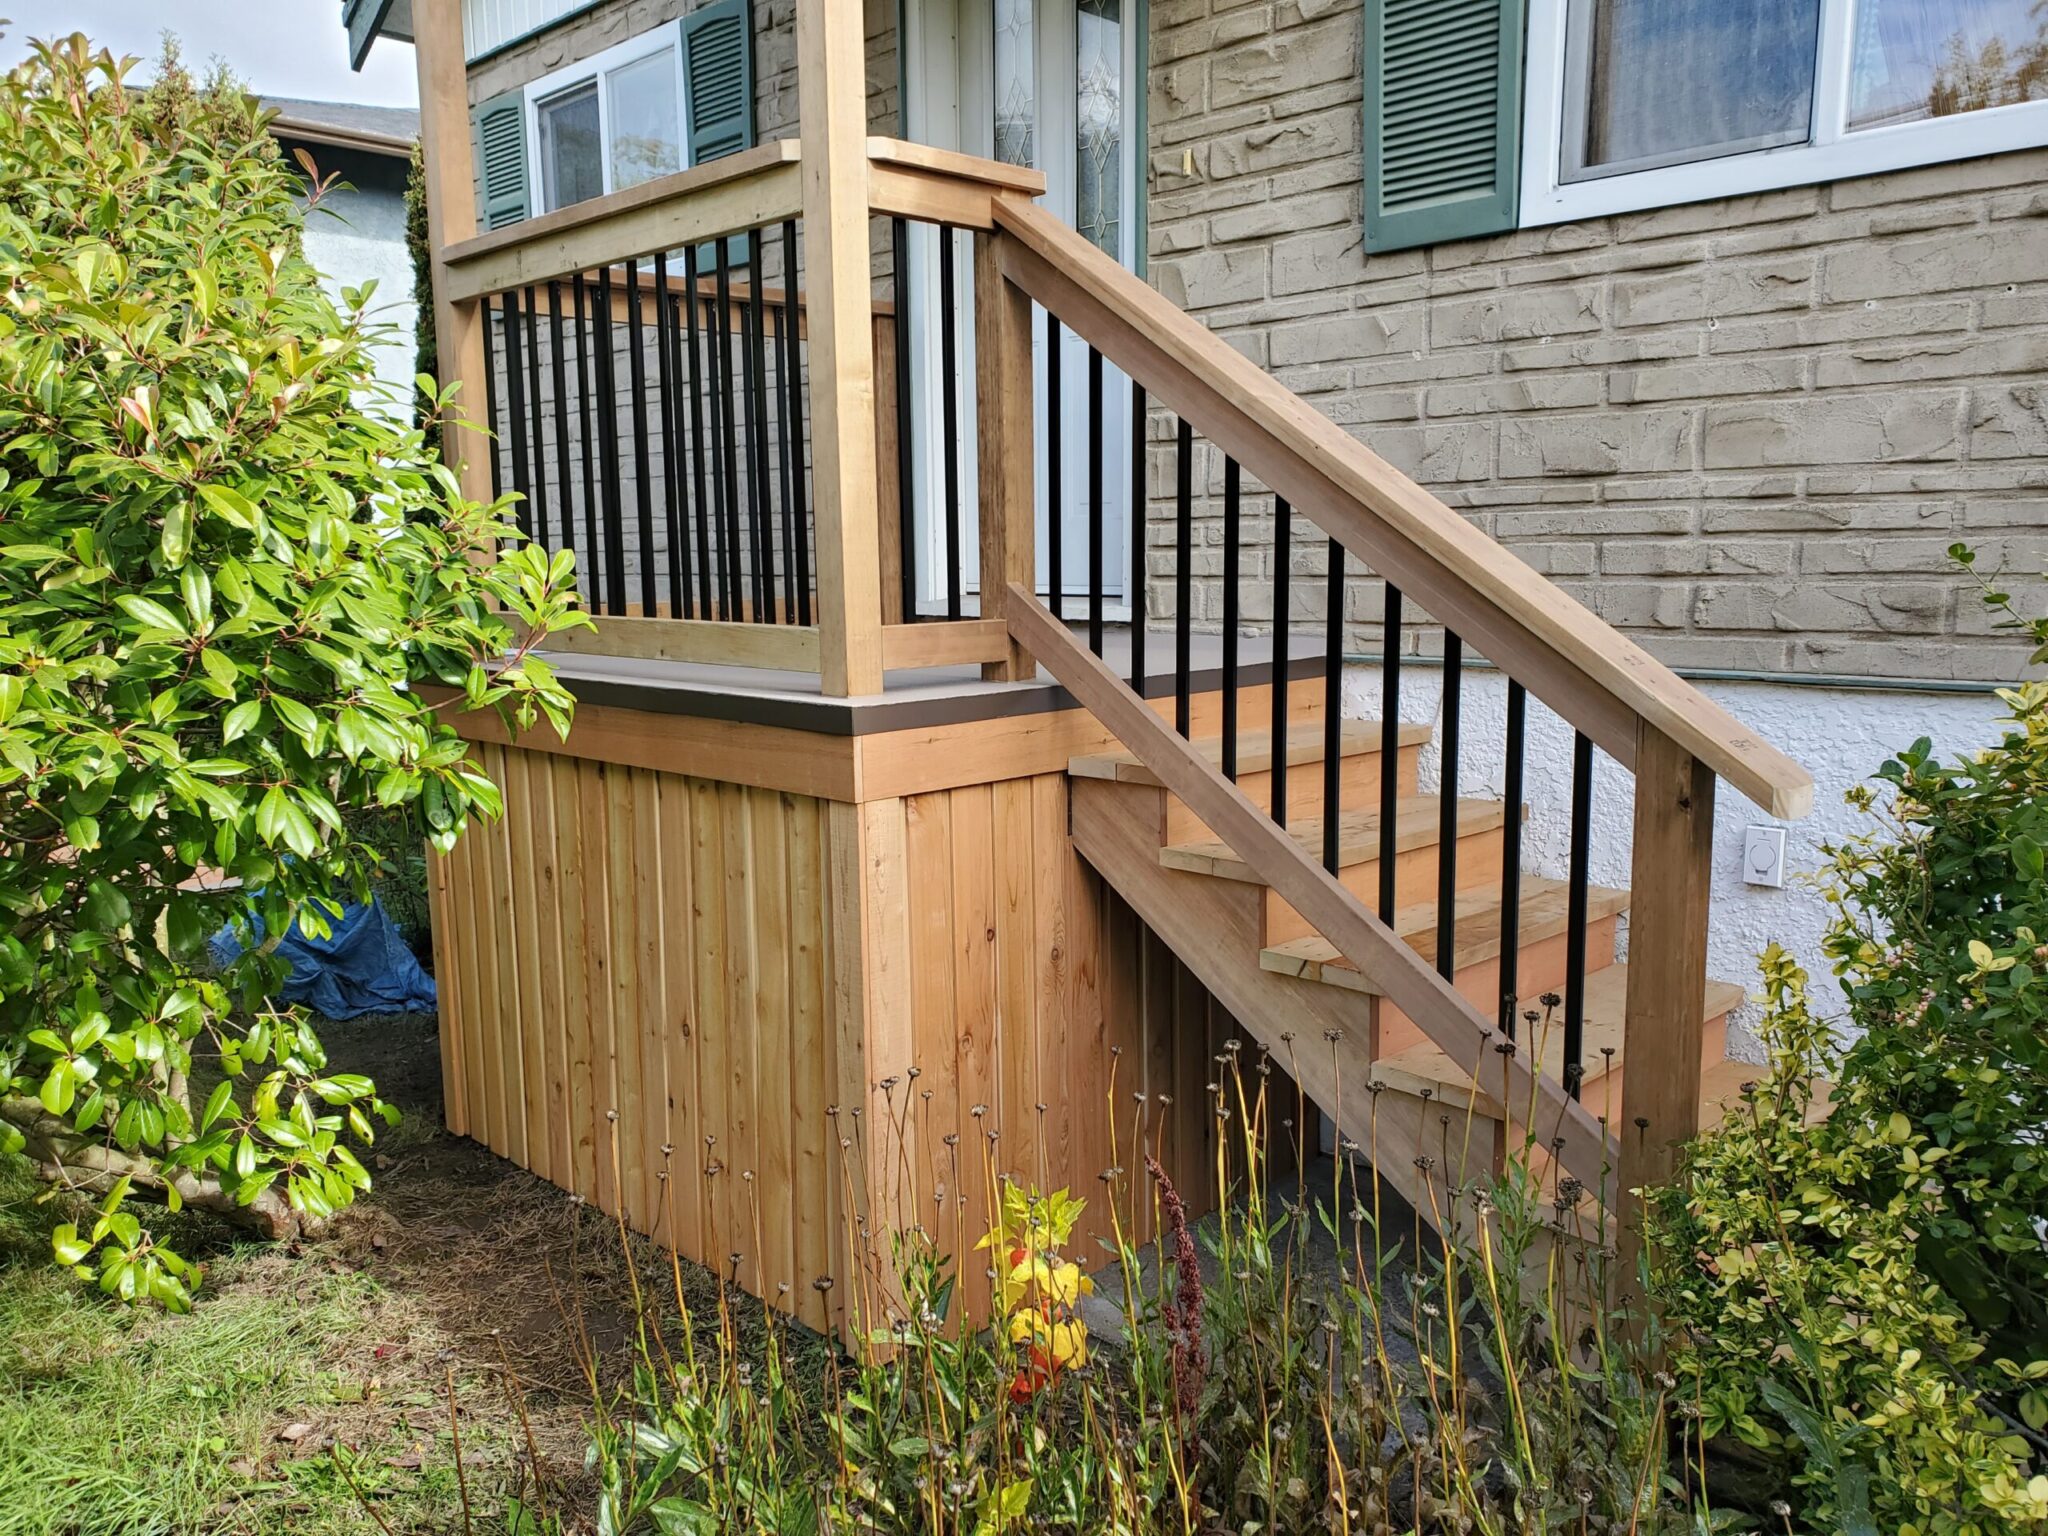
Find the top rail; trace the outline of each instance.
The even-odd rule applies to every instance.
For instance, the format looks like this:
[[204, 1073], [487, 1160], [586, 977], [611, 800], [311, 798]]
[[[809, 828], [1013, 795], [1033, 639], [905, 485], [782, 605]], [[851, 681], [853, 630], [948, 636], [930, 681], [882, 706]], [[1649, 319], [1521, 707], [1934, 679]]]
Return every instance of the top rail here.
[[443, 252], [448, 299], [457, 302], [536, 283], [798, 217], [801, 211], [801, 141], [784, 138], [446, 246]]
[[1777, 818], [1799, 818], [1812, 809], [1812, 778], [1793, 761], [1449, 508], [1045, 210], [1009, 195], [994, 202], [1005, 276], [1167, 407], [1191, 422], [1268, 486], [1456, 631], [1626, 767], [1635, 767], [1640, 726], [1656, 729]]

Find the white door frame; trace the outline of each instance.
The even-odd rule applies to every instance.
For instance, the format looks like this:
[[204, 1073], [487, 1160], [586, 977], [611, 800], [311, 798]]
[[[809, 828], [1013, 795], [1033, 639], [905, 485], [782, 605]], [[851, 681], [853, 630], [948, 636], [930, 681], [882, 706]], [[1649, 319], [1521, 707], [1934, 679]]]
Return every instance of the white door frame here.
[[[908, 140], [987, 157], [993, 155], [993, 21], [991, 0], [900, 0], [902, 122]], [[943, 363], [937, 229], [911, 225], [907, 288], [912, 306], [906, 344], [911, 362], [912, 417], [933, 426], [914, 438], [912, 460], [913, 531], [923, 579], [916, 595], [920, 613], [944, 612], [945, 528], [943, 513], [944, 454], [931, 393]], [[1037, 0], [1036, 42], [1038, 81], [1034, 138], [1047, 178], [1046, 204], [1068, 214], [1075, 207], [1077, 38], [1073, 0]], [[960, 452], [957, 466], [963, 529], [963, 609], [978, 611], [977, 475], [971, 233], [955, 235], [955, 359]], [[1127, 506], [1130, 467], [1122, 446], [1129, 440], [1129, 381], [1105, 364], [1105, 436], [1115, 450], [1105, 455], [1105, 512], [1116, 512], [1121, 534], [1105, 553], [1106, 615], [1124, 620], [1134, 521]], [[1142, 232], [1142, 30], [1146, 8], [1139, 0], [1124, 0], [1121, 209], [1125, 265], [1135, 269]], [[1071, 425], [1063, 438], [1063, 475], [1073, 505], [1086, 476], [1086, 434], [1071, 427], [1085, 411], [1085, 349], [1067, 334], [1062, 408]], [[1045, 521], [1050, 500], [1042, 431], [1035, 484], [1039, 526], [1036, 542], [1041, 591], [1048, 583]], [[1044, 313], [1033, 306], [1035, 420], [1046, 420], [1043, 377]], [[1085, 557], [1070, 547], [1062, 556], [1069, 573], [1086, 570]], [[1085, 579], [1069, 575], [1068, 595], [1085, 590]]]

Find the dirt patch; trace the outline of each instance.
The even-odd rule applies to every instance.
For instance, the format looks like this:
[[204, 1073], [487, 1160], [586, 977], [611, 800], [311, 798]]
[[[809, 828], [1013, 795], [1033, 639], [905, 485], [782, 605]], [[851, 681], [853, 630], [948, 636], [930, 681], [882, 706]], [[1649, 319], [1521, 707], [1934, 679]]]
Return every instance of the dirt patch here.
[[[365, 1337], [333, 1366], [340, 1379], [365, 1385], [362, 1403], [332, 1405], [322, 1416], [315, 1445], [415, 1445], [420, 1461], [450, 1460], [446, 1400], [452, 1375], [466, 1442], [464, 1460], [481, 1505], [540, 1488], [543, 1500], [575, 1529], [596, 1501], [584, 1463], [595, 1400], [612, 1398], [629, 1382], [638, 1327], [633, 1270], [643, 1279], [648, 1322], [673, 1332], [677, 1310], [669, 1255], [637, 1236], [624, 1241], [614, 1221], [467, 1138], [451, 1135], [443, 1124], [436, 1020], [407, 1015], [366, 1017], [320, 1029], [333, 1067], [368, 1074], [405, 1117], [369, 1157], [375, 1186], [323, 1236], [282, 1258], [355, 1271], [374, 1280], [392, 1304], [381, 1311], [388, 1336]], [[684, 1300], [694, 1318], [714, 1315], [717, 1283], [707, 1271], [684, 1265]]]

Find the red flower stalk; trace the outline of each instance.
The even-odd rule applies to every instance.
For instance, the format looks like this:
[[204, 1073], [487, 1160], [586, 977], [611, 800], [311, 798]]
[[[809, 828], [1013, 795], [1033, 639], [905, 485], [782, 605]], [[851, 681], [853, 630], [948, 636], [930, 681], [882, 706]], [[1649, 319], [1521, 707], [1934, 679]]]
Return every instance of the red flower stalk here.
[[1202, 1338], [1203, 1284], [1195, 1245], [1190, 1231], [1185, 1202], [1160, 1164], [1148, 1153], [1145, 1163], [1149, 1174], [1159, 1187], [1168, 1230], [1168, 1244], [1178, 1276], [1173, 1296], [1162, 1312], [1172, 1349], [1171, 1364], [1177, 1415], [1183, 1430], [1196, 1416], [1208, 1364]]

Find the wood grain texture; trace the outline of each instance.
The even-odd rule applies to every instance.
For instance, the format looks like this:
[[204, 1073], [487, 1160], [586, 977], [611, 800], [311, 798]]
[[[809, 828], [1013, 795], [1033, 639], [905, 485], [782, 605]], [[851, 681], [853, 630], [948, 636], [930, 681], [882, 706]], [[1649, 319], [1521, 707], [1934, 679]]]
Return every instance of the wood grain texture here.
[[1707, 919], [1711, 888], [1715, 779], [1713, 770], [1687, 747], [1645, 722], [1637, 750], [1629, 968], [1626, 1004], [1626, 1051], [1638, 1064], [1627, 1080], [1619, 1127], [1623, 1276], [1634, 1276], [1638, 1226], [1631, 1191], [1667, 1182], [1676, 1169], [1680, 1145], [1695, 1133], [1701, 1092], [1703, 1018], [1698, 1001], [1706, 984]]
[[822, 688], [833, 697], [878, 693], [882, 685], [880, 553], [871, 305], [865, 44], [862, 7], [853, 0], [815, 0], [796, 8], [799, 115], [805, 129], [801, 184], [810, 323], [809, 359], [812, 379], [831, 382], [812, 391], [812, 450], [816, 508], [816, 564]]
[[[855, 805], [648, 769], [486, 744], [479, 759], [507, 791], [505, 820], [475, 829], [452, 861], [439, 911], [456, 982], [443, 996], [451, 1059], [481, 1065], [490, 1120], [471, 1127], [548, 1177], [819, 1327], [839, 1325], [854, 1294], [893, 1299], [873, 1235], [863, 1255], [857, 1223], [921, 1222], [961, 1265], [969, 1315], [988, 1316], [988, 1285], [976, 1252], [1002, 1175], [1072, 1190], [1090, 1203], [1078, 1256], [1093, 1265], [1112, 1226], [1103, 1172], [1112, 1168], [1127, 1223], [1151, 1230], [1141, 1148], [1155, 1148], [1198, 1211], [1209, 1203], [1213, 1141], [1202, 1099], [1208, 1005], [1202, 986], [1075, 851], [1068, 835], [1068, 779], [1058, 770]], [[449, 1085], [450, 1103], [473, 1098], [468, 1071]], [[1256, 903], [1256, 886], [1198, 881]], [[1339, 1011], [1364, 1001], [1322, 988]], [[1249, 930], [1244, 959], [1256, 971], [1256, 930]]]

